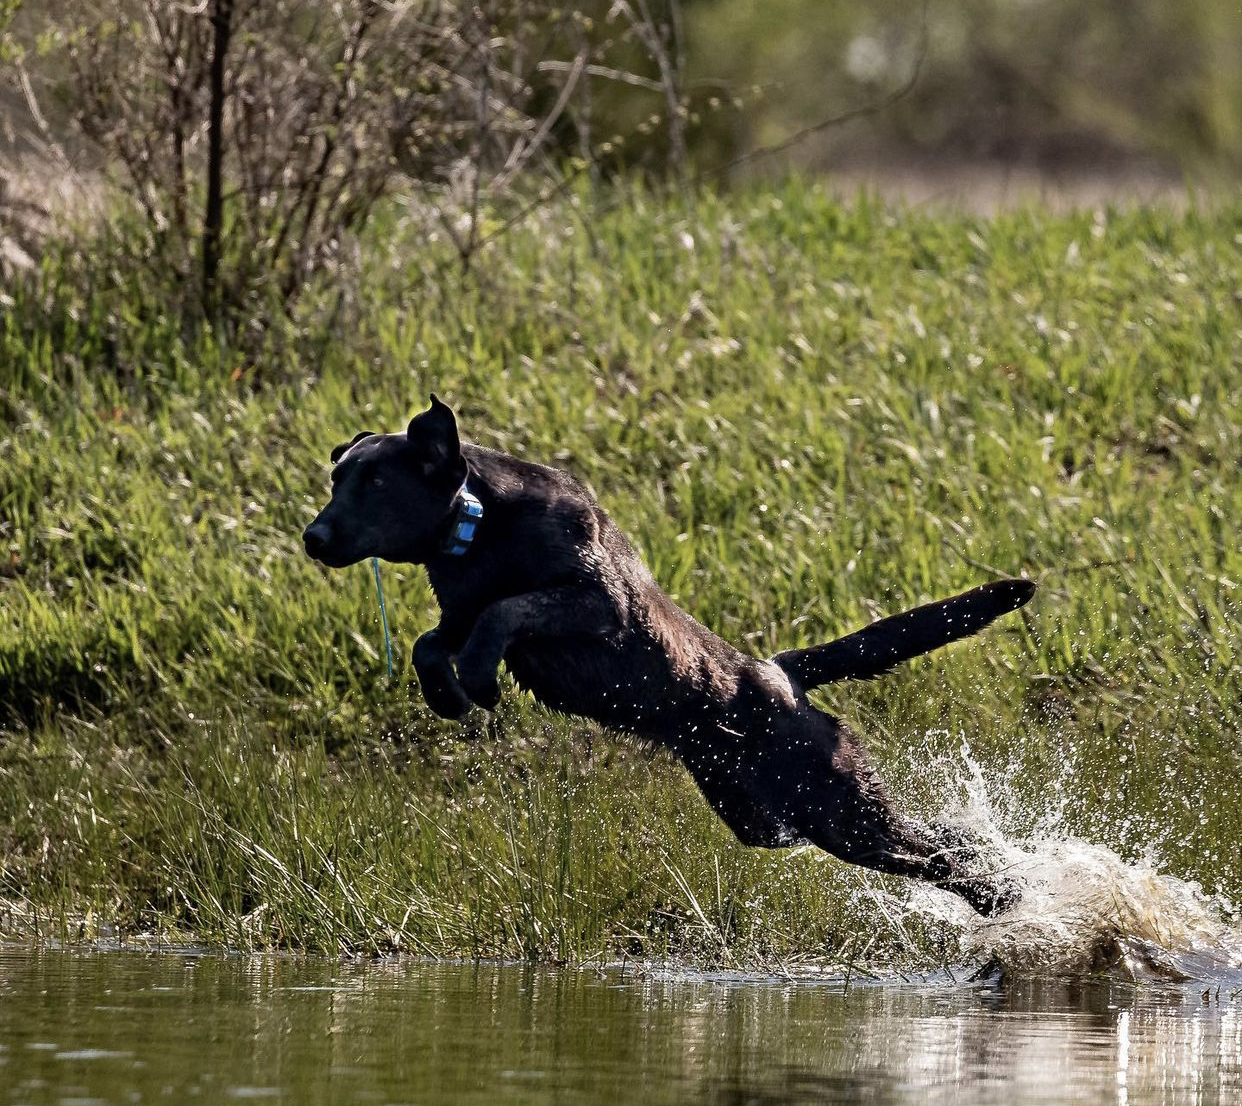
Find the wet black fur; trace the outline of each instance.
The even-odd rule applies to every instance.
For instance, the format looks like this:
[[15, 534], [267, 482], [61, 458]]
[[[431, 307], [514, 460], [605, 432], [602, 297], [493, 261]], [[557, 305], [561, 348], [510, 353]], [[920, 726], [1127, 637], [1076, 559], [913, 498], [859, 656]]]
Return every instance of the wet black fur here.
[[[372, 556], [425, 565], [441, 610], [440, 624], [417, 639], [412, 658], [428, 706], [443, 717], [459, 718], [475, 705], [490, 709], [497, 704], [499, 664], [543, 705], [655, 741], [680, 758], [715, 811], [744, 844], [771, 848], [809, 841], [845, 861], [946, 886], [986, 914], [1004, 908], [1016, 894], [1012, 885], [964, 870], [962, 839], [947, 828], [933, 832], [892, 809], [856, 738], [839, 720], [808, 703], [806, 691], [829, 681], [877, 676], [901, 662], [973, 633], [1028, 601], [1035, 588], [1029, 580], [1000, 580], [884, 620], [826, 645], [788, 651], [766, 660], [741, 653], [684, 612], [661, 590], [627, 540], [581, 483], [568, 473], [458, 440], [454, 414], [433, 396], [432, 406], [400, 434], [361, 434], [333, 451], [333, 498], [303, 534], [309, 554], [335, 568]], [[449, 556], [441, 547], [453, 519], [455, 495], [466, 476], [485, 513], [476, 538], [464, 556]]]

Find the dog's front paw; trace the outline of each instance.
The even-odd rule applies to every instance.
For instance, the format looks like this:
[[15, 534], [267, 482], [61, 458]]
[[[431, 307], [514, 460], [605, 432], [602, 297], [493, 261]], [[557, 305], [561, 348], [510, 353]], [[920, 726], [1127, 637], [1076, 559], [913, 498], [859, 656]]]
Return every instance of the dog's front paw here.
[[424, 700], [429, 708], [440, 717], [452, 720], [458, 720], [471, 710], [473, 702], [460, 684], [453, 670], [449, 655], [436, 631], [429, 631], [418, 639], [414, 647], [412, 658]]
[[439, 717], [456, 721], [462, 719], [472, 708], [474, 703], [458, 682], [424, 680], [419, 683], [426, 706]]
[[466, 694], [473, 703], [490, 711], [496, 707], [500, 698], [500, 691], [498, 681], [498, 672], [496, 666], [469, 665], [463, 657], [458, 663], [458, 680]]
[[498, 672], [503, 650], [487, 639], [471, 639], [457, 659], [457, 677], [462, 688], [474, 703], [490, 711], [498, 704], [500, 697], [498, 681]]

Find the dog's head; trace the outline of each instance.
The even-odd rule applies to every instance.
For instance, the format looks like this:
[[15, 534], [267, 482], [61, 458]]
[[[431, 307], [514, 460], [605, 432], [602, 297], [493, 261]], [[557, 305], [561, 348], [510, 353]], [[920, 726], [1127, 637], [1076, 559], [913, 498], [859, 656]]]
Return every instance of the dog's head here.
[[396, 562], [421, 563], [434, 552], [454, 507], [454, 499], [467, 474], [453, 411], [433, 394], [430, 407], [412, 419], [405, 433], [377, 434], [365, 431], [332, 450], [332, 498], [302, 534], [307, 554], [329, 567], [340, 568], [374, 556]]

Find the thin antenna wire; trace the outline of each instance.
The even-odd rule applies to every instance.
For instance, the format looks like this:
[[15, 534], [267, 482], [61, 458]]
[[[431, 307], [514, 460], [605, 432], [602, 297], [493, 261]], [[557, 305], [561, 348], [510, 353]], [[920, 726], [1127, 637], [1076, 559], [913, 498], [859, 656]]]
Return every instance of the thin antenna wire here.
[[380, 609], [386, 651], [387, 667], [387, 674], [390, 681], [393, 675], [393, 666], [391, 640], [386, 612], [386, 607], [380, 577], [378, 558], [372, 558], [373, 569]]

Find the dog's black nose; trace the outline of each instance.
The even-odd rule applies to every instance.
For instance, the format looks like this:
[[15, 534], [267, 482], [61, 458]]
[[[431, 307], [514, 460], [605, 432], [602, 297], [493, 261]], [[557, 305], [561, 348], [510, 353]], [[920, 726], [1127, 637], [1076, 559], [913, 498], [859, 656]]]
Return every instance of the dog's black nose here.
[[306, 551], [311, 557], [316, 558], [321, 554], [327, 545], [330, 537], [330, 530], [326, 524], [317, 521], [311, 523], [304, 531], [302, 536]]

